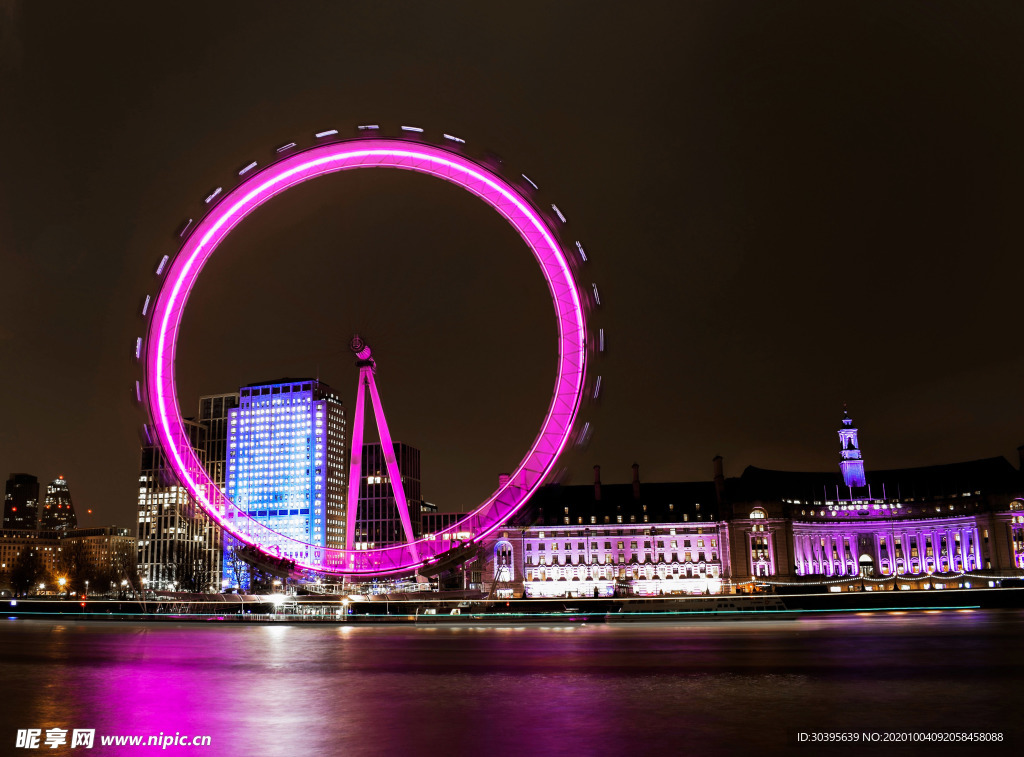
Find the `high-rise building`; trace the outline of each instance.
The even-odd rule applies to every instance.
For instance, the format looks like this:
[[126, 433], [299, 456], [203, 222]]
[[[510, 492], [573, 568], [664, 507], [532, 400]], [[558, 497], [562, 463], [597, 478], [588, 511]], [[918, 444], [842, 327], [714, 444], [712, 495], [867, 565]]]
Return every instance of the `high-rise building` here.
[[[150, 589], [206, 592], [221, 587], [221, 530], [197, 505], [186, 489], [176, 480], [159, 446], [147, 446], [142, 449], [139, 489], [138, 530], [138, 571]], [[184, 424], [191, 444], [201, 464], [206, 465], [208, 434], [205, 425], [186, 420]]]
[[[315, 547], [343, 548], [345, 539], [344, 486], [346, 424], [344, 406], [333, 389], [315, 379], [283, 379], [273, 382], [250, 384], [239, 391], [239, 408], [229, 410], [226, 494], [236, 507], [256, 522], [285, 537], [277, 542], [260, 537], [264, 547], [286, 559], [316, 560]], [[232, 568], [234, 540], [226, 539], [224, 551], [225, 578], [230, 585], [239, 585]], [[296, 548], [294, 540], [315, 546], [311, 555], [308, 547]], [[244, 518], [238, 527], [244, 533], [249, 521]], [[236, 512], [226, 513], [228, 518], [236, 517]]]
[[229, 412], [238, 407], [240, 396], [236, 393], [200, 396], [198, 422], [206, 427], [205, 466], [210, 477], [223, 493], [226, 486]]
[[[438, 512], [436, 509], [431, 511], [425, 510], [421, 512], [422, 533], [420, 535], [427, 538], [440, 533], [445, 529], [455, 525], [459, 521], [466, 517], [468, 513], [462, 512]], [[451, 538], [450, 534], [445, 534], [440, 538], [447, 539]]]
[[4, 529], [23, 529], [36, 530], [38, 523], [39, 484], [36, 477], [28, 474], [18, 473], [12, 473], [6, 483], [3, 524]]
[[40, 530], [48, 530], [65, 531], [77, 528], [77, 519], [67, 483], [63, 476], [59, 476], [48, 485], [44, 502], [40, 513], [39, 524]]
[[[406, 539], [387, 469], [382, 447], [379, 443], [363, 444], [362, 466], [355, 540], [355, 549], [370, 549], [405, 543]], [[420, 471], [420, 450], [401, 442], [394, 442], [394, 449], [415, 537], [422, 535], [422, 505]]]

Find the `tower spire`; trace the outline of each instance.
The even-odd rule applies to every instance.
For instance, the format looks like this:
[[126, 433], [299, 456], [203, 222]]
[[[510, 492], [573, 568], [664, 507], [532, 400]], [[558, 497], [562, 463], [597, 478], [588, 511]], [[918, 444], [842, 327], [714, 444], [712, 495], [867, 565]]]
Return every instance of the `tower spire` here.
[[851, 489], [866, 486], [866, 481], [863, 459], [858, 440], [858, 429], [853, 426], [853, 422], [848, 413], [845, 402], [842, 424], [838, 432], [841, 446], [841, 460], [839, 464], [846, 485]]

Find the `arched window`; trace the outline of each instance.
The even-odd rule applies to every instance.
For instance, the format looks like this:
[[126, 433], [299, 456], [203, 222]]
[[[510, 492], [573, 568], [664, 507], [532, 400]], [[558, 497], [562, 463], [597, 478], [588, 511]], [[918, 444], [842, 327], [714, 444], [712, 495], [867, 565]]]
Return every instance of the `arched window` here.
[[495, 581], [514, 581], [513, 549], [510, 542], [502, 540], [496, 543], [494, 549], [494, 577]]
[[750, 514], [750, 519], [762, 519], [767, 518], [766, 512], [763, 508], [759, 507], [755, 507]]

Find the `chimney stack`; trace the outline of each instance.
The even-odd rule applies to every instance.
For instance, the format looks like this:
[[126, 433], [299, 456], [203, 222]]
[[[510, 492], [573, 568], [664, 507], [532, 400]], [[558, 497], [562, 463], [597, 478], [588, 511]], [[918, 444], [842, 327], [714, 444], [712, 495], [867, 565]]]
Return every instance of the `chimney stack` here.
[[714, 483], [717, 503], [720, 505], [724, 503], [725, 497], [725, 484], [723, 464], [723, 459], [721, 455], [717, 455], [713, 458], [714, 474]]
[[633, 496], [635, 500], [639, 500], [640, 496], [639, 464], [634, 462], [632, 466], [632, 476]]
[[600, 475], [601, 465], [594, 465], [594, 494], [596, 502], [601, 500], [601, 482]]

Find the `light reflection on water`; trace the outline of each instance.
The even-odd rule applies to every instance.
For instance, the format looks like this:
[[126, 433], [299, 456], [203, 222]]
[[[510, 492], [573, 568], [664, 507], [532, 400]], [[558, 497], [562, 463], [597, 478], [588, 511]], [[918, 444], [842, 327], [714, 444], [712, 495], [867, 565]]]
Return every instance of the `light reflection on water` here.
[[212, 755], [542, 754], [819, 754], [824, 747], [796, 744], [796, 731], [931, 730], [1003, 731], [1002, 745], [880, 745], [887, 755], [951, 753], [992, 755], [1019, 751], [1024, 729], [1010, 711], [1022, 679], [1021, 643], [1024, 611], [823, 617], [792, 621], [480, 628], [416, 627], [178, 625], [9, 621], [0, 624], [0, 754], [11, 753], [17, 728], [96, 728], [98, 734], [200, 734], [213, 736]]

